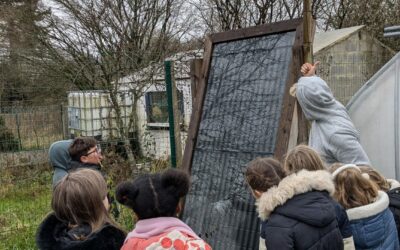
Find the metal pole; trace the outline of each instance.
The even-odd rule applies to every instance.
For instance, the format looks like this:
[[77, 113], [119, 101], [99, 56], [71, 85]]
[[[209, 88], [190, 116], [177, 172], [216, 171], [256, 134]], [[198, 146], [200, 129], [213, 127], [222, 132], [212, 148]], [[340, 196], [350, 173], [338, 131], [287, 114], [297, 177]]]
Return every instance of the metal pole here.
[[171, 164], [173, 168], [179, 167], [181, 165], [182, 157], [181, 139], [180, 132], [180, 117], [178, 105], [178, 101], [177, 92], [175, 84], [173, 77], [173, 62], [169, 61], [165, 61], [165, 75], [167, 95], [168, 104], [169, 126], [170, 143], [171, 155]]

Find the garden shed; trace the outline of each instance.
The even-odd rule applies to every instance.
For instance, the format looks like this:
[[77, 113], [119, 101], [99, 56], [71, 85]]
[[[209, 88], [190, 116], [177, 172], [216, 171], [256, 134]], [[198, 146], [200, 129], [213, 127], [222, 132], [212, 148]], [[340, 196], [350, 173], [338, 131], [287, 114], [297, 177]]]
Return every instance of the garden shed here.
[[342, 104], [346, 105], [351, 98], [360, 88], [367, 81], [387, 62], [395, 55], [395, 52], [370, 35], [365, 29], [365, 25], [350, 27], [326, 32], [316, 33], [314, 39], [314, 45], [313, 49], [314, 55], [314, 61], [320, 61], [321, 63], [317, 72], [329, 85], [334, 95]]
[[360, 133], [361, 143], [369, 157], [371, 164], [381, 172], [385, 177], [390, 178], [400, 179], [400, 52], [385, 65], [356, 93], [347, 106], [350, 115], [356, 127]]

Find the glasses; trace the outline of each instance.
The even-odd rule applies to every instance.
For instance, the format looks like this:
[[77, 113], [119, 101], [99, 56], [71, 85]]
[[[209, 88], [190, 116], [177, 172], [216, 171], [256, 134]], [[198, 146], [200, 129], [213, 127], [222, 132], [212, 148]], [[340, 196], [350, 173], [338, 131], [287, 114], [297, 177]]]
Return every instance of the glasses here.
[[93, 151], [89, 152], [86, 154], [85, 155], [85, 156], [89, 156], [89, 155], [94, 153], [99, 154], [101, 153], [101, 148], [100, 150], [97, 146]]

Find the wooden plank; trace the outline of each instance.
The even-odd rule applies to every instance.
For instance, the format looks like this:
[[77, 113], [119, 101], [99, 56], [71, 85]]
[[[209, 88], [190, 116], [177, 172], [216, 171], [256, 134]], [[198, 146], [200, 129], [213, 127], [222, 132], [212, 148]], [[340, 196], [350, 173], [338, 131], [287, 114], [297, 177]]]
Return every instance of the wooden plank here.
[[300, 72], [299, 70], [302, 62], [302, 52], [303, 32], [303, 28], [302, 24], [298, 24], [296, 31], [296, 35], [292, 53], [293, 53], [287, 80], [282, 104], [281, 115], [279, 123], [279, 128], [278, 133], [276, 139], [274, 157], [279, 160], [283, 160], [283, 158], [287, 151], [289, 144], [293, 115], [294, 110], [295, 98], [289, 94], [289, 90], [295, 81], [299, 78]]
[[[297, 144], [308, 144], [310, 125], [308, 121], [305, 117], [302, 111], [301, 107], [297, 101], [298, 110], [297, 108], [298, 122], [298, 133]], [[308, 48], [304, 47], [302, 52], [297, 52], [301, 55], [303, 55], [300, 59], [301, 62], [305, 63], [306, 61], [307, 60], [305, 56], [311, 56], [311, 59], [307, 59], [312, 62], [313, 62], [312, 43], [315, 33], [315, 31], [316, 23], [314, 19], [311, 19], [309, 23], [310, 27], [310, 32], [308, 35], [308, 39], [310, 42], [310, 44]]]
[[243, 39], [253, 37], [261, 36], [276, 33], [286, 32], [292, 30], [296, 30], [299, 25], [303, 23], [301, 18], [299, 19], [295, 19], [283, 21], [272, 24], [265, 24], [257, 26], [246, 28], [234, 30], [218, 33], [213, 34], [210, 36], [213, 43], [219, 43], [223, 42]]
[[193, 157], [193, 153], [196, 142], [199, 127], [201, 119], [202, 112], [205, 94], [207, 88], [208, 74], [211, 61], [213, 46], [212, 42], [210, 37], [206, 37], [205, 42], [205, 48], [202, 66], [201, 73], [196, 91], [197, 91], [195, 100], [196, 100], [195, 106], [193, 110], [192, 109], [191, 119], [188, 132], [188, 137], [186, 143], [184, 154], [182, 161], [182, 168], [189, 173], [191, 172], [191, 166]]

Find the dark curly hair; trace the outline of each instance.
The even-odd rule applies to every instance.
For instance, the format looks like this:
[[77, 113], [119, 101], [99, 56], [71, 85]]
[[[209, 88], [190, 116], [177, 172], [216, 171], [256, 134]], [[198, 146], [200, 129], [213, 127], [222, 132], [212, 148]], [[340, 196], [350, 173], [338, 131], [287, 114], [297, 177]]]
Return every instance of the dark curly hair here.
[[161, 173], [151, 174], [146, 174], [138, 177], [132, 181], [126, 181], [119, 184], [116, 189], [116, 198], [118, 202], [130, 208], [135, 212], [139, 219], [147, 219], [159, 217], [174, 217], [180, 199], [188, 193], [190, 183], [188, 174], [180, 170], [173, 169], [169, 169]]

